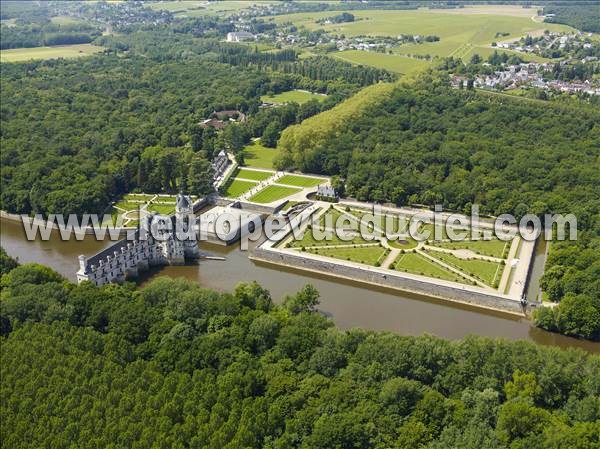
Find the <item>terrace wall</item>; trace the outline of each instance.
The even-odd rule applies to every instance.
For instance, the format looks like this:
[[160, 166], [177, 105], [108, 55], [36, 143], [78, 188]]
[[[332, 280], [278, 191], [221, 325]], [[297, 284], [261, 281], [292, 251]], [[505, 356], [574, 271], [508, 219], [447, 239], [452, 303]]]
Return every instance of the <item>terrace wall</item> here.
[[341, 262], [321, 260], [315, 258], [274, 249], [257, 247], [249, 257], [252, 259], [314, 272], [399, 290], [430, 296], [483, 308], [497, 310], [523, 316], [525, 312], [520, 302], [498, 295], [490, 294], [466, 287], [447, 285], [433, 281], [421, 280], [388, 270], [355, 266]]

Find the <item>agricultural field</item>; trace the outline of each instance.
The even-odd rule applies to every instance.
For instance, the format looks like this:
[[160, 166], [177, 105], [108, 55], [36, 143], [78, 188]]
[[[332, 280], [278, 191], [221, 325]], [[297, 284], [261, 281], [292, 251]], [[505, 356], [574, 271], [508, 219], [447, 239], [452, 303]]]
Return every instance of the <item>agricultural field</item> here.
[[269, 203], [286, 198], [288, 196], [292, 195], [301, 191], [303, 189], [297, 188], [287, 187], [276, 185], [270, 185], [265, 188], [249, 198], [249, 200], [256, 203], [260, 203], [264, 204]]
[[380, 246], [371, 245], [371, 246], [320, 248], [307, 248], [306, 251], [318, 255], [360, 263], [372, 266], [377, 266], [385, 257], [389, 251], [387, 249]]
[[316, 178], [298, 175], [285, 175], [276, 181], [279, 184], [283, 184], [302, 188], [315, 187], [328, 181], [323, 178]]
[[77, 44], [73, 45], [46, 47], [23, 48], [4, 50], [0, 51], [0, 62], [18, 62], [30, 60], [42, 59], [73, 58], [92, 55], [99, 52], [104, 51], [103, 47], [97, 46], [90, 44]]
[[60, 25], [77, 25], [85, 22], [82, 20], [75, 18], [67, 16], [55, 16], [50, 19], [50, 20], [53, 24]]
[[265, 147], [257, 140], [248, 145], [244, 149], [245, 163], [250, 167], [269, 169], [273, 169], [273, 161], [279, 152], [277, 149]]
[[168, 10], [173, 13], [178, 17], [197, 17], [207, 15], [215, 15], [226, 16], [230, 14], [238, 12], [251, 6], [257, 4], [270, 3], [267, 1], [232, 1], [228, 0], [215, 2], [199, 1], [194, 0], [190, 1], [187, 0], [183, 1], [171, 1], [149, 4], [154, 9], [159, 9]]
[[403, 75], [409, 75], [423, 70], [429, 66], [430, 62], [423, 59], [419, 59], [395, 54], [389, 54], [356, 50], [346, 50], [348, 51], [337, 52], [330, 54], [338, 59], [355, 64], [365, 65], [388, 70]]
[[[516, 6], [505, 7], [491, 6], [483, 6], [475, 8], [464, 8], [453, 10], [434, 10], [424, 9], [405, 11], [389, 11], [375, 10], [353, 11], [356, 21], [337, 24], [317, 24], [316, 20], [331, 16], [331, 12], [322, 12], [293, 14], [273, 17], [279, 23], [290, 21], [299, 26], [312, 30], [321, 28], [330, 33], [348, 36], [368, 35], [373, 36], [396, 36], [400, 34], [417, 35], [438, 35], [441, 41], [402, 45], [392, 48], [393, 55], [372, 52], [350, 51], [335, 53], [334, 56], [350, 62], [388, 69], [397, 73], [410, 74], [428, 67], [428, 61], [410, 58], [397, 58], [398, 55], [426, 55], [443, 57], [452, 56], [468, 59], [476, 53], [486, 57], [495, 50], [490, 46], [493, 41], [515, 39], [525, 35], [547, 29], [551, 31], [568, 31], [573, 29], [564, 25], [537, 22], [531, 18], [536, 14], [535, 9], [526, 9]], [[526, 60], [539, 60], [535, 56], [518, 53]], [[497, 33], [509, 33], [499, 38]]]
[[263, 102], [279, 104], [289, 103], [294, 102], [300, 104], [302, 104], [315, 99], [319, 101], [323, 101], [327, 96], [323, 94], [318, 94], [310, 92], [303, 90], [290, 90], [292, 91], [283, 92], [279, 94], [273, 95], [265, 95], [260, 98]]
[[225, 196], [231, 198], [235, 198], [245, 193], [251, 189], [256, 186], [256, 182], [234, 179], [228, 186], [225, 192]]
[[246, 168], [241, 168], [235, 175], [236, 178], [241, 178], [249, 180], [260, 181], [266, 180], [271, 177], [275, 173], [270, 172], [254, 170]]

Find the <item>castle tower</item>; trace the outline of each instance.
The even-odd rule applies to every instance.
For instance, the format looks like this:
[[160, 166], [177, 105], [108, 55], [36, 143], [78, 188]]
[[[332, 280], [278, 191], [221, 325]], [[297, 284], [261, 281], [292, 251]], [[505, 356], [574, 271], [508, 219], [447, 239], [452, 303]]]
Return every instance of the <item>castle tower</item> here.
[[182, 230], [187, 233], [187, 238], [177, 241], [183, 245], [184, 254], [186, 258], [197, 258], [199, 252], [197, 238], [193, 231], [193, 223], [195, 219], [193, 211], [193, 204], [190, 196], [181, 193], [177, 195], [176, 202], [176, 211], [175, 215], [177, 226], [181, 226]]

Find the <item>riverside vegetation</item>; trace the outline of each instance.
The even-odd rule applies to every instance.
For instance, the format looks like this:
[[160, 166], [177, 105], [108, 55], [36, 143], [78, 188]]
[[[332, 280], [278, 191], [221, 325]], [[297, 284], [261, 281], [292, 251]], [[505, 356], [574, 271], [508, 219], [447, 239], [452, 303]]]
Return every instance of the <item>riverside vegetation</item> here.
[[131, 284], [98, 287], [85, 283], [76, 287], [48, 268], [33, 263], [19, 266], [2, 251], [1, 350], [1, 438], [10, 447], [87, 447], [270, 448], [481, 448], [593, 448], [600, 444], [600, 357], [577, 350], [562, 350], [527, 343], [472, 337], [452, 342], [430, 336], [410, 337], [361, 330], [337, 331], [329, 320], [316, 312], [319, 293], [309, 285], [275, 305], [268, 292], [255, 283], [240, 284], [233, 293], [217, 293], [186, 281], [160, 278], [140, 290]]

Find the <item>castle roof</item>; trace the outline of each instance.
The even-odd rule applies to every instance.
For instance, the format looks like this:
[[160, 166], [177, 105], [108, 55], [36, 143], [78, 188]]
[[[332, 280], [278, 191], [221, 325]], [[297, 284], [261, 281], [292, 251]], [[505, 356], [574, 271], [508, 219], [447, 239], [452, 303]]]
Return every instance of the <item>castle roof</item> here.
[[191, 207], [190, 198], [187, 196], [182, 194], [178, 194], [176, 198], [176, 210], [178, 210], [187, 209]]

